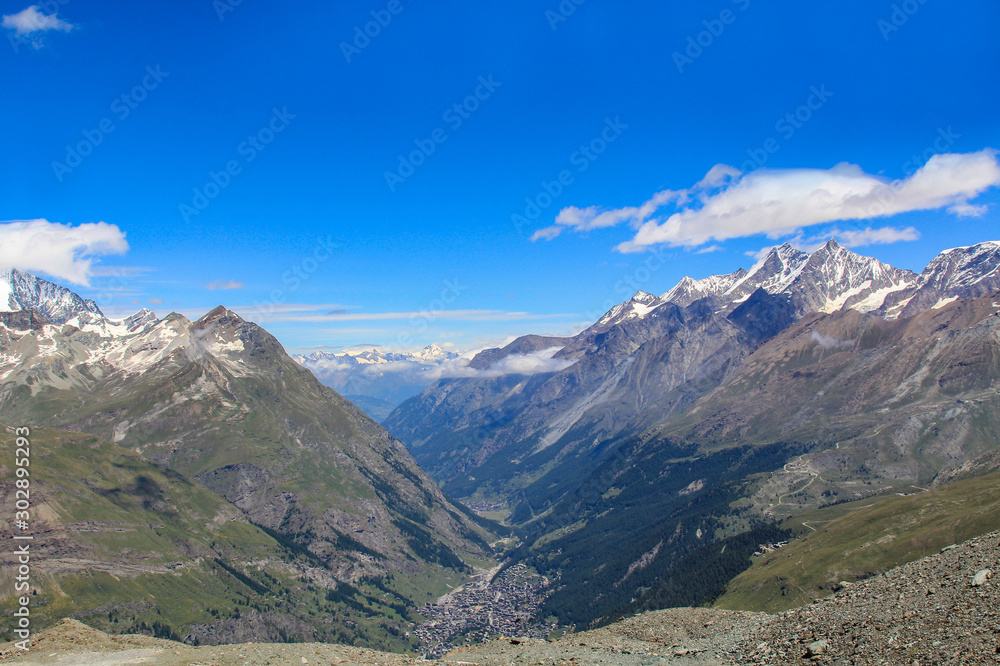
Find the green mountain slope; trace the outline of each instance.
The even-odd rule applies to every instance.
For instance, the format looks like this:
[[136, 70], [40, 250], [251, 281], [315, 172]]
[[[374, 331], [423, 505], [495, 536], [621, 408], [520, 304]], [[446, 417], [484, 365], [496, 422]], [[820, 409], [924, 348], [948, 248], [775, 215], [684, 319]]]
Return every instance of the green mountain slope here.
[[53, 427], [90, 433], [200, 484], [242, 511], [248, 520], [268, 530], [326, 571], [316, 593], [337, 595], [337, 582], [361, 587], [376, 579], [387, 589], [377, 595], [401, 596], [402, 605], [413, 609], [443, 593], [491, 559], [494, 534], [489, 523], [450, 501], [416, 465], [407, 450], [381, 427], [291, 359], [269, 333], [220, 306], [195, 323], [175, 314], [134, 335], [112, 338], [13, 312], [0, 316], [0, 352], [4, 353], [0, 386], [0, 420], [21, 425]]
[[994, 473], [983, 477], [961, 481], [924, 493], [883, 499], [868, 507], [857, 509], [828, 523], [830, 510], [814, 512], [806, 516], [814, 531], [782, 548], [755, 559], [751, 567], [731, 581], [716, 605], [720, 608], [776, 612], [806, 604], [813, 599], [831, 594], [841, 581], [853, 582], [934, 553], [945, 547], [1000, 529], [1000, 474]]
[[[324, 640], [400, 650], [414, 647], [404, 634], [410, 620], [405, 600], [385, 593], [383, 580], [362, 580], [355, 586], [337, 582], [322, 561], [290, 540], [249, 523], [241, 510], [184, 476], [92, 435], [34, 428], [30, 434], [31, 560], [31, 626], [36, 631], [68, 615], [113, 633], [139, 632], [200, 643], [246, 640]], [[0, 507], [6, 520], [0, 526], [7, 535], [27, 533], [6, 521], [14, 516], [13, 458], [2, 461], [5, 481], [0, 488]], [[0, 605], [14, 609], [14, 549], [4, 549], [0, 571]], [[3, 428], [3, 450], [13, 452], [13, 429]]]

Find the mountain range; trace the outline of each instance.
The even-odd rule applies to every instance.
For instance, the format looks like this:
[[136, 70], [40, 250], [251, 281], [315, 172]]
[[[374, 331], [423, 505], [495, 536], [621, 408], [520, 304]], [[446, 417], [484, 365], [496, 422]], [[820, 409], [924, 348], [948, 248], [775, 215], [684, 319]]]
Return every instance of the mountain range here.
[[[54, 442], [70, 436], [91, 444], [94, 451], [81, 457], [79, 487], [68, 486], [64, 478], [40, 476], [32, 491], [49, 509], [39, 512], [34, 529], [51, 537], [38, 544], [64, 553], [73, 540], [67, 525], [136, 523], [129, 497], [149, 495], [150, 507], [163, 507], [146, 548], [129, 547], [116, 556], [116, 572], [173, 575], [147, 566], [153, 552], [175, 553], [180, 546], [166, 538], [194, 518], [180, 505], [191, 498], [193, 483], [215, 499], [198, 501], [205, 542], [185, 549], [199, 567], [206, 561], [247, 580], [256, 597], [306, 580], [317, 596], [348, 616], [367, 617], [387, 603], [397, 608], [359, 634], [371, 645], [412, 647], [403, 628], [414, 608], [471, 574], [473, 564], [489, 561], [495, 534], [489, 524], [447, 498], [417, 465], [399, 441], [292, 359], [269, 333], [220, 306], [194, 322], [176, 313], [159, 320], [145, 310], [122, 322], [107, 320], [96, 305], [44, 280], [11, 270], [11, 304], [29, 308], [0, 314], [0, 422], [50, 430]], [[215, 642], [257, 631], [326, 635], [322, 617], [292, 617], [243, 603], [258, 614], [219, 618], [205, 605], [195, 617], [177, 615], [175, 608], [155, 608], [158, 613], [182, 618], [184, 625], [170, 629]], [[98, 558], [64, 557], [38, 560], [42, 599], [57, 600], [70, 579], [78, 586], [73, 599], [97, 599], [101, 596], [80, 582], [107, 568]], [[226, 536], [234, 520], [256, 531], [250, 541], [269, 541], [273, 552], [262, 559]], [[124, 602], [104, 604], [105, 620], [150, 621]], [[127, 478], [109, 472], [136, 458], [149, 469]], [[124, 503], [113, 521], [101, 510], [100, 496]], [[121, 541], [113, 527], [94, 548], [105, 551]], [[94, 514], [65, 508], [93, 494]], [[74, 613], [91, 613], [93, 608], [72, 607]], [[47, 465], [45, 457], [33, 461], [38, 468]], [[311, 573], [302, 573], [304, 557]]]
[[[686, 278], [661, 295], [639, 292], [572, 337], [529, 335], [466, 359], [437, 346], [412, 355], [371, 349], [291, 357], [268, 332], [221, 305], [194, 322], [176, 313], [160, 319], [145, 309], [124, 320], [110, 320], [94, 304], [53, 283], [13, 269], [0, 276], [7, 309], [0, 312], [0, 424], [31, 427], [37, 444], [33, 481], [40, 623], [73, 615], [110, 632], [135, 631], [205, 643], [250, 640], [335, 640], [395, 650], [415, 649], [420, 607], [495, 564], [494, 544], [506, 543], [502, 566], [527, 565], [554, 583], [539, 613], [571, 626], [601, 624], [637, 610], [707, 602], [749, 563], [754, 548], [810, 530], [811, 516], [880, 495], [916, 492], [1000, 470], [1000, 244], [992, 241], [940, 253], [919, 275], [857, 254], [831, 241], [812, 253], [776, 246], [748, 269], [697, 280]], [[361, 402], [382, 389], [412, 393], [380, 425], [319, 378], [325, 372]], [[504, 526], [479, 517], [464, 504], [500, 510]], [[13, 508], [13, 488], [4, 488], [0, 503]]]
[[320, 351], [294, 357], [300, 364], [312, 371], [321, 382], [339, 392], [377, 421], [381, 421], [399, 404], [423, 390], [439, 379], [444, 369], [459, 362], [459, 354], [432, 343], [418, 352], [387, 351], [377, 347], [352, 349], [339, 352]]
[[419, 463], [455, 497], [507, 506], [509, 522], [526, 536], [517, 558], [563, 580], [546, 607], [563, 621], [587, 624], [624, 608], [705, 544], [767, 529], [769, 523], [821, 505], [926, 483], [963, 467], [990, 468], [976, 462], [996, 447], [1000, 278], [1000, 242], [942, 251], [919, 275], [857, 254], [831, 241], [809, 255], [786, 245], [772, 249], [748, 270], [696, 280], [685, 278], [660, 296], [641, 291], [572, 338], [524, 336], [502, 349], [482, 351], [469, 365], [492, 363], [527, 349], [556, 348], [552, 358], [567, 362], [564, 368], [544, 374], [444, 379], [397, 408], [383, 423], [410, 448]]

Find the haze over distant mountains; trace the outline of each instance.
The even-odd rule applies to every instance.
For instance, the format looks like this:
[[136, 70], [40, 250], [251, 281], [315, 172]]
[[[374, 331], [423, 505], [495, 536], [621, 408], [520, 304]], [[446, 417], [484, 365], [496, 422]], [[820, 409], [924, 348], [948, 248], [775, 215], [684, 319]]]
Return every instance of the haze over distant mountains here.
[[441, 377], [443, 368], [456, 362], [460, 355], [433, 344], [415, 353], [383, 350], [377, 347], [353, 349], [340, 352], [317, 351], [307, 355], [296, 355], [295, 359], [314, 373], [320, 381], [346, 396], [372, 417], [379, 421], [386, 416], [400, 403], [415, 395]]

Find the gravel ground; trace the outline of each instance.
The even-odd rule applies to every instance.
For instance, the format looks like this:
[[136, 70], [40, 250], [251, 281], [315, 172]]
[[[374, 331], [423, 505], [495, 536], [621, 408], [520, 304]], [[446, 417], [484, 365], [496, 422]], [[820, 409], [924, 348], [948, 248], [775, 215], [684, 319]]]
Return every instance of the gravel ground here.
[[736, 664], [798, 664], [808, 653], [810, 661], [822, 664], [877, 664], [914, 666], [936, 664], [1000, 664], [1000, 576], [990, 578], [993, 572], [1000, 573], [1000, 533], [994, 532], [858, 583], [804, 608], [782, 613], [743, 641], [734, 657]]
[[[448, 653], [439, 663], [502, 666], [514, 664], [557, 665], [602, 664], [608, 666], [798, 664], [873, 665], [1000, 664], [1000, 574], [1000, 533], [992, 533], [855, 584], [809, 606], [777, 615], [706, 609], [673, 609], [646, 613], [597, 630], [568, 635], [556, 640], [504, 638]], [[189, 665], [286, 664], [379, 664], [386, 666], [434, 663], [403, 656], [335, 645], [313, 644], [246, 644], [197, 648], [142, 636], [110, 636], [70, 619], [37, 634], [27, 654], [10, 644], [0, 646], [0, 661], [28, 664], [102, 666], [125, 664]]]
[[678, 666], [726, 664], [727, 651], [734, 649], [753, 630], [771, 617], [765, 614], [695, 608], [681, 608], [646, 613], [600, 629], [568, 635], [555, 641], [510, 639], [496, 640], [449, 653], [444, 659], [467, 661], [485, 666], [500, 666], [511, 664], [601, 664], [611, 666], [669, 664]]

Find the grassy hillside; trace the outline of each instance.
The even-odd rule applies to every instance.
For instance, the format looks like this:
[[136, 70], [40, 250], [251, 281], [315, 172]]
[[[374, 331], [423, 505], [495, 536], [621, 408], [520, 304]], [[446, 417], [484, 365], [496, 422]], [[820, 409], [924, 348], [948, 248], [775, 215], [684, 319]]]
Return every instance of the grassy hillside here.
[[823, 526], [824, 514], [839, 511], [838, 506], [797, 517], [819, 529], [783, 548], [756, 560], [750, 568], [732, 580], [716, 605], [726, 609], [778, 611], [796, 607], [831, 593], [839, 581], [856, 581], [936, 552], [942, 548], [1000, 528], [1000, 472], [978, 478], [966, 480], [916, 495], [890, 497], [837, 518]]
[[[248, 519], [307, 548], [338, 581], [379, 578], [418, 607], [456, 578], [472, 573], [469, 564], [491, 559], [494, 534], [486, 521], [476, 520], [446, 498], [438, 487], [417, 467], [409, 453], [381, 427], [291, 359], [272, 335], [220, 306], [195, 323], [173, 314], [139, 335], [112, 342], [70, 327], [29, 332], [0, 329], [0, 347], [7, 357], [20, 359], [0, 387], [0, 418], [3, 422], [61, 428], [102, 438], [197, 483], [240, 508]], [[46, 356], [47, 334], [60, 353]]]
[[[365, 579], [352, 586], [336, 582], [322, 561], [300, 545], [275, 532], [250, 524], [235, 506], [182, 475], [92, 435], [40, 429], [31, 430], [31, 541], [32, 627], [39, 630], [69, 615], [110, 633], [136, 632], [206, 643], [255, 638], [268, 641], [323, 640], [401, 651], [414, 646], [403, 634], [409, 621], [406, 601], [391, 592], [385, 579]], [[0, 531], [23, 533], [8, 522], [14, 517], [13, 433], [5, 428], [0, 439], [9, 455], [0, 461]], [[7, 548], [0, 569], [0, 613], [14, 608], [14, 554]]]

